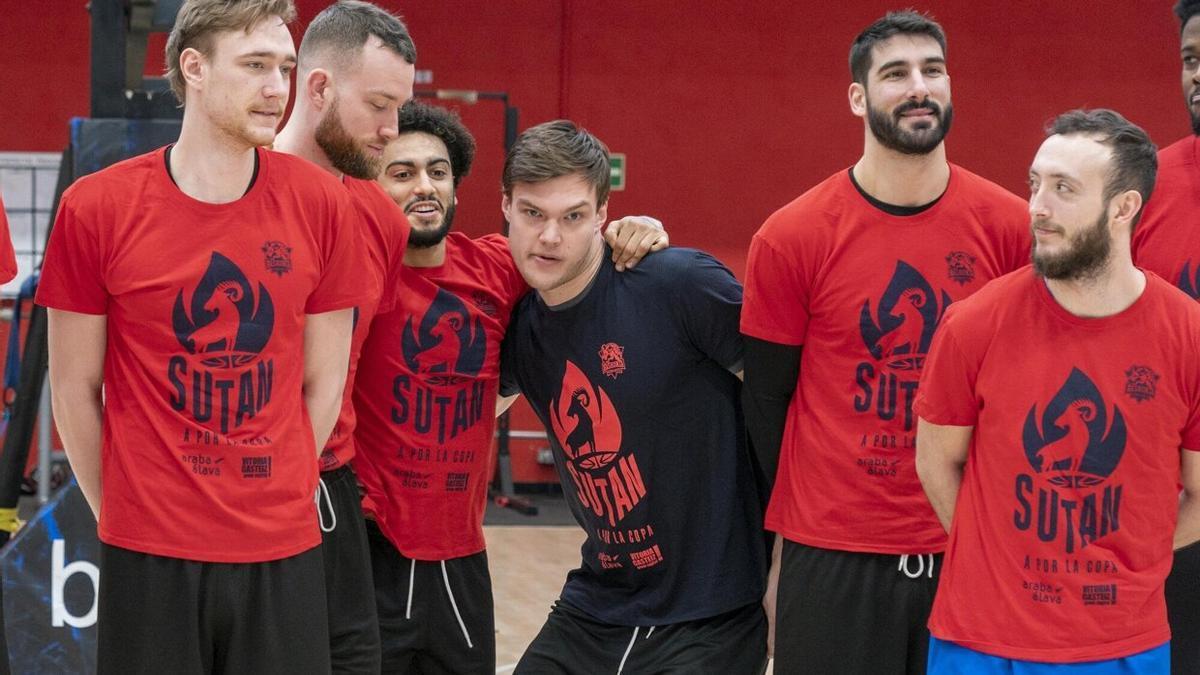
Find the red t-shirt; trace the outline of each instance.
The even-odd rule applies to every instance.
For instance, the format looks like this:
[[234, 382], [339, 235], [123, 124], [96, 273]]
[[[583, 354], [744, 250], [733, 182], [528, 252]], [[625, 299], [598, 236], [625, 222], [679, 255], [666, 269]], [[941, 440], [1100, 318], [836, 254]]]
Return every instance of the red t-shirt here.
[[1191, 135], [1158, 152], [1159, 166], [1155, 188], [1144, 209], [1142, 219], [1133, 231], [1132, 250], [1135, 262], [1141, 267], [1154, 272], [1170, 283], [1180, 288], [1193, 298], [1200, 299], [1200, 192], [1200, 162], [1196, 161], [1200, 139]]
[[161, 148], [78, 180], [64, 195], [49, 242], [37, 302], [53, 309], [107, 316], [101, 461], [104, 492], [97, 534], [105, 543], [151, 554], [212, 562], [259, 562], [295, 555], [320, 543], [314, 500], [317, 475], [312, 426], [302, 397], [304, 315], [349, 308], [361, 300], [361, 289], [351, 264], [361, 248], [357, 230], [337, 227], [356, 218], [345, 190], [336, 180], [305, 160], [260, 149], [258, 176], [246, 196], [226, 205], [192, 200], [172, 183]]
[[[372, 320], [379, 309], [389, 308], [394, 301], [396, 289], [400, 286], [399, 274], [410, 230], [409, 222], [403, 212], [377, 183], [345, 176], [343, 180], [361, 217], [362, 235], [365, 250], [361, 259], [351, 260], [352, 273], [360, 279], [364, 295], [362, 300], [355, 308], [349, 370], [338, 420], [320, 456], [320, 468], [322, 472], [335, 470], [350, 461], [355, 453], [354, 439], [355, 417], [352, 395], [358, 360]], [[387, 298], [382, 297], [386, 288]]]
[[11, 239], [9, 227], [3, 202], [0, 197], [0, 283], [6, 283], [16, 277], [18, 271], [14, 248]]
[[803, 346], [799, 379], [788, 413], [776, 482], [766, 517], [767, 528], [806, 545], [839, 550], [896, 554], [942, 551], [946, 538], [915, 474], [915, 419], [910, 408], [934, 329], [947, 306], [1028, 260], [1030, 246], [1027, 208], [1020, 198], [953, 164], [948, 187], [936, 204], [915, 215], [892, 216], [871, 205], [852, 183], [846, 170], [835, 174], [771, 216], [754, 237], [749, 253], [741, 329], [745, 335], [781, 344]]
[[355, 471], [366, 491], [363, 508], [375, 518], [386, 537], [407, 557], [422, 560], [440, 560], [476, 554], [486, 548], [481, 525], [492, 466], [492, 444], [499, 373], [499, 350], [514, 304], [528, 290], [512, 259], [505, 238], [495, 234], [473, 240], [457, 232], [447, 236], [445, 264], [434, 268], [402, 267], [403, 294], [397, 298], [394, 311], [377, 315], [363, 350], [354, 396], [357, 415]]
[[1177, 515], [1181, 448], [1200, 449], [1200, 307], [1150, 272], [1144, 293], [1133, 305], [1116, 316], [1094, 319], [1077, 318], [1061, 307], [1029, 267], [994, 282], [947, 313], [927, 361], [916, 406], [920, 417], [938, 425], [975, 426], [929, 627], [936, 637], [1005, 658], [1064, 663], [1120, 658], [1160, 645], [1170, 638], [1162, 587], [1172, 563], [1172, 544]]

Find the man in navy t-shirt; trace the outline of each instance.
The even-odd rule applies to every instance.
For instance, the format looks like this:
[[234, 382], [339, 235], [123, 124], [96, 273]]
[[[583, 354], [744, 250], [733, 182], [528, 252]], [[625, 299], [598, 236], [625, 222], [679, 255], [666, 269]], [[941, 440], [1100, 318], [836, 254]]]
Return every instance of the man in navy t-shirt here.
[[524, 393], [547, 430], [570, 508], [587, 535], [580, 568], [572, 571], [548, 620], [517, 666], [515, 673], [635, 672], [760, 673], [765, 669], [767, 624], [760, 603], [764, 587], [765, 553], [760, 511], [738, 403], [742, 345], [738, 328], [742, 289], [731, 273], [710, 255], [691, 249], [671, 249], [647, 258], [634, 270], [617, 275], [599, 231], [606, 218], [609, 171], [608, 152], [598, 138], [562, 120], [527, 129], [507, 156], [503, 177], [503, 209], [510, 226], [509, 247], [526, 282], [536, 290], [517, 305], [502, 353], [502, 394]]

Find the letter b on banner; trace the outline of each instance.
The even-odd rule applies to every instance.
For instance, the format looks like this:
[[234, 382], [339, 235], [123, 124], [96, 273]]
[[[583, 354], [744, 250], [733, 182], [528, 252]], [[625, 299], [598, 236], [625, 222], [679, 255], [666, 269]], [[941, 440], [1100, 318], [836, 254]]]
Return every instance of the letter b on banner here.
[[[64, 565], [64, 556], [65, 544], [63, 539], [55, 539], [52, 544], [51, 579], [51, 626], [58, 628], [65, 624], [75, 628], [85, 628], [96, 624], [98, 607], [99, 569], [95, 564], [80, 560]], [[94, 595], [88, 612], [82, 616], [73, 615], [67, 608], [64, 602], [64, 590], [68, 579], [75, 574], [86, 574], [90, 579]]]
[[14, 673], [96, 673], [96, 649], [100, 544], [96, 536], [96, 523], [77, 485], [72, 481], [55, 495], [8, 544], [0, 555], [0, 568], [3, 572], [4, 617], [11, 668]]

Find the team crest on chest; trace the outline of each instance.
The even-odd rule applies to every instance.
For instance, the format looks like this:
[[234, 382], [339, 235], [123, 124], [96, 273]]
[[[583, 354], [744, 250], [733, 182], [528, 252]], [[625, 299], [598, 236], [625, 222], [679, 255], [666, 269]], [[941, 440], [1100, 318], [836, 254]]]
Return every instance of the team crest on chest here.
[[601, 368], [604, 375], [611, 377], [615, 379], [626, 370], [626, 364], [624, 358], [624, 347], [614, 342], [609, 342], [602, 345], [599, 350], [598, 354], [601, 360]]
[[292, 249], [293, 248], [280, 241], [270, 240], [265, 242], [261, 249], [264, 254], [264, 260], [266, 271], [274, 273], [281, 277], [286, 273], [292, 271], [292, 261], [291, 257]]
[[1125, 393], [1139, 403], [1154, 398], [1156, 394], [1156, 385], [1161, 376], [1148, 366], [1132, 365], [1125, 373], [1127, 380]]
[[974, 265], [976, 258], [965, 252], [959, 251], [952, 251], [945, 257], [948, 267], [948, 277], [961, 285], [966, 285], [975, 279]]

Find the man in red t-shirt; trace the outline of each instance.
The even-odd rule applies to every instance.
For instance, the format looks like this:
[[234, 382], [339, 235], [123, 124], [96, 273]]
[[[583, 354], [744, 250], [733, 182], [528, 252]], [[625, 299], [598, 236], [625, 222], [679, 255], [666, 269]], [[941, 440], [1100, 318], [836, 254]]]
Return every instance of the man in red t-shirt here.
[[349, 262], [365, 294], [355, 309], [349, 371], [342, 400], [341, 413], [320, 457], [321, 475], [318, 508], [322, 534], [332, 667], [334, 672], [375, 673], [380, 671], [380, 642], [366, 532], [362, 522], [358, 482], [348, 463], [354, 455], [353, 434], [355, 423], [352, 390], [362, 344], [377, 309], [388, 307], [401, 282], [396, 278], [410, 229], [405, 216], [375, 181], [382, 168], [384, 146], [396, 137], [398, 108], [411, 98], [416, 50], [402, 20], [368, 2], [338, 2], [321, 11], [308, 26], [299, 49], [298, 70], [299, 94], [287, 126], [280, 133], [274, 148], [312, 161], [343, 181], [361, 217], [338, 226], [359, 233], [366, 248], [362, 257]]
[[[1200, 229], [1196, 225], [1200, 207], [1200, 0], [1182, 0], [1175, 5], [1175, 12], [1181, 23], [1182, 89], [1192, 122], [1193, 134], [1161, 150], [1158, 156], [1158, 178], [1154, 192], [1146, 204], [1143, 216], [1133, 235], [1132, 246], [1133, 259], [1140, 268], [1151, 271], [1180, 288], [1193, 298], [1200, 300]], [[1178, 675], [1193, 675], [1200, 672], [1200, 544], [1176, 551], [1171, 573], [1167, 579], [1165, 589], [1169, 619], [1172, 631], [1171, 652], [1172, 672]]]
[[1133, 266], [1129, 238], [1155, 179], [1155, 146], [1142, 130], [1110, 110], [1076, 110], [1054, 119], [1030, 169], [1033, 265], [996, 280], [973, 297], [950, 308], [929, 353], [914, 410], [920, 415], [916, 466], [929, 499], [950, 536], [942, 578], [931, 616], [930, 673], [1037, 672], [1055, 663], [1054, 673], [1167, 673], [1170, 651], [1163, 585], [1172, 561], [1172, 549], [1200, 540], [1200, 455], [1190, 449], [1200, 449], [1200, 307], [1157, 275]]
[[1016, 196], [946, 160], [943, 140], [953, 118], [942, 28], [925, 16], [909, 11], [888, 14], [864, 30], [851, 48], [850, 108], [864, 120], [864, 154], [851, 169], [840, 171], [772, 215], [753, 238], [749, 254], [741, 330], [747, 336], [744, 401], [746, 420], [769, 498], [765, 527], [778, 534], [764, 605], [776, 619], [775, 672], [908, 673], [921, 671], [928, 639], [925, 622], [936, 586], [936, 557], [945, 548], [945, 536], [922, 492], [913, 467], [915, 424], [911, 406], [930, 341], [946, 307], [978, 290], [985, 282], [1022, 265], [1029, 253], [1025, 207]]
[[338, 181], [308, 162], [258, 147], [271, 144], [287, 103], [296, 51], [287, 25], [296, 16], [291, 0], [186, 0], [167, 43], [168, 80], [185, 107], [179, 142], [80, 179], [64, 193], [45, 257], [37, 301], [49, 308], [50, 373], [56, 420], [80, 488], [99, 521], [101, 539], [98, 668], [100, 673], [201, 672], [329, 672], [329, 646], [316, 509], [317, 456], [337, 418], [349, 354], [353, 309], [363, 291], [350, 262], [358, 256], [358, 233], [339, 226], [358, 217]]
[[[451, 230], [459, 182], [469, 173], [475, 150], [474, 138], [449, 110], [413, 101], [400, 110], [400, 136], [386, 147], [386, 166], [379, 180], [413, 225], [399, 281], [405, 292], [396, 298], [394, 311], [377, 315], [363, 349], [353, 397], [357, 415], [355, 468], [367, 494], [364, 499], [383, 649], [383, 672], [450, 672], [464, 674], [495, 672], [495, 635], [491, 584], [481, 526], [493, 461], [492, 446], [499, 377], [499, 350], [514, 304], [529, 290], [516, 268], [504, 236], [495, 234], [473, 239]], [[609, 225], [607, 235], [623, 264], [631, 267], [647, 252], [665, 247], [669, 239], [653, 219], [627, 218]]]

